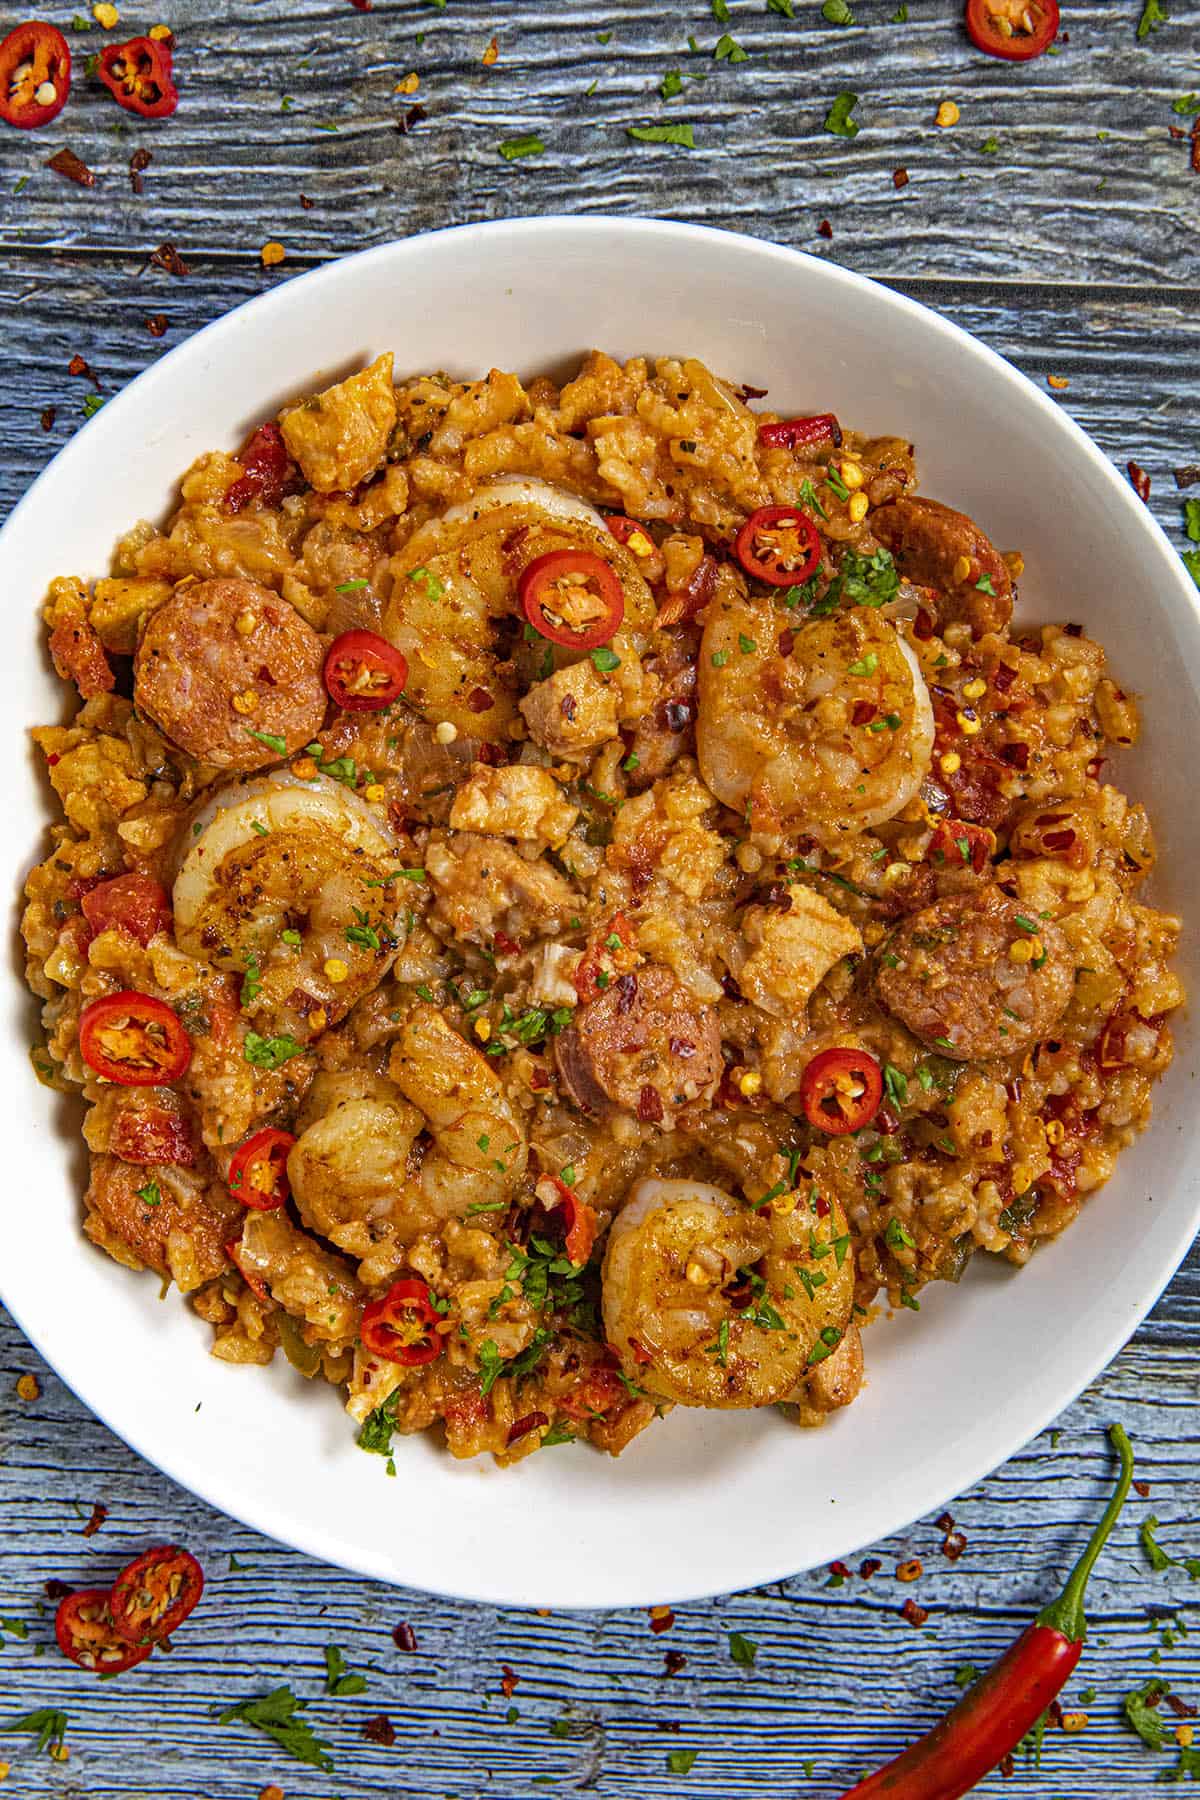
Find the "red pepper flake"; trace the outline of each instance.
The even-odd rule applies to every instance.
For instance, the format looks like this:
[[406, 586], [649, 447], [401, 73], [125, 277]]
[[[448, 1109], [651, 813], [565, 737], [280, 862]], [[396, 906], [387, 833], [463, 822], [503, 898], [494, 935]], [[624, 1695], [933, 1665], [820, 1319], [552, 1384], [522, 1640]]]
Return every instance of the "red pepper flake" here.
[[851, 725], [858, 727], [864, 726], [874, 719], [877, 709], [875, 705], [865, 700], [859, 700], [854, 703], [851, 715]]
[[467, 694], [467, 707], [476, 715], [493, 709], [495, 704], [494, 698], [484, 689], [480, 687], [475, 687]]
[[1193, 173], [1200, 174], [1200, 114], [1192, 127], [1191, 140], [1190, 167]]
[[935, 1528], [945, 1533], [953, 1530], [955, 1526], [955, 1520], [948, 1510], [942, 1513], [934, 1522]]
[[934, 613], [923, 607], [919, 608], [913, 623], [913, 635], [923, 642], [933, 637], [936, 627], [936, 617]]
[[392, 1638], [397, 1648], [410, 1654], [415, 1654], [418, 1650], [417, 1640], [414, 1629], [410, 1623], [403, 1621], [393, 1629]]
[[663, 1105], [661, 1097], [653, 1086], [646, 1084], [640, 1090], [637, 1108], [637, 1118], [644, 1123], [659, 1123], [663, 1117]]
[[655, 1634], [661, 1634], [671, 1629], [676, 1622], [676, 1616], [672, 1609], [664, 1605], [656, 1605], [649, 1608], [650, 1631]]
[[85, 1537], [90, 1537], [96, 1534], [107, 1519], [109, 1508], [98, 1502], [94, 1504], [90, 1518], [83, 1528], [82, 1533]]
[[681, 1672], [687, 1664], [688, 1659], [685, 1654], [677, 1650], [668, 1650], [664, 1655], [665, 1675], [673, 1676]]
[[1200, 464], [1188, 465], [1173, 470], [1173, 475], [1177, 488], [1182, 490], [1200, 483]]
[[80, 354], [76, 353], [72, 356], [68, 365], [68, 374], [73, 377], [82, 377], [92, 381], [98, 390], [100, 384], [89, 364]]
[[47, 160], [45, 166], [61, 176], [82, 186], [90, 188], [95, 186], [97, 178], [94, 172], [69, 148], [64, 147]]
[[1151, 1491], [1149, 1483], [1141, 1480], [1134, 1480], [1132, 1484], [1135, 1490], [1141, 1498], [1145, 1499], [1149, 1497]]
[[358, 11], [364, 13], [370, 12], [373, 8], [373, 0], [350, 0], [350, 4]]
[[40, 419], [41, 430], [48, 433], [52, 430], [56, 419], [56, 406], [49, 406], [43, 410]]
[[364, 1722], [361, 1728], [362, 1737], [372, 1743], [391, 1748], [396, 1742], [396, 1731], [387, 1714], [380, 1714]]
[[898, 190], [902, 189], [909, 184], [909, 173], [905, 168], [901, 167], [894, 171], [892, 177], [894, 187]]
[[865, 1580], [877, 1573], [882, 1566], [882, 1559], [869, 1557], [864, 1559], [859, 1566], [858, 1573], [859, 1577]]
[[929, 1617], [929, 1611], [918, 1604], [911, 1596], [905, 1602], [901, 1609], [901, 1616], [911, 1625], [916, 1628], [924, 1625]]
[[1151, 480], [1147, 473], [1133, 460], [1128, 460], [1127, 465], [1128, 477], [1135, 492], [1144, 503], [1149, 504], [1151, 492]]
[[174, 243], [165, 241], [151, 252], [148, 259], [148, 264], [178, 278], [185, 278], [190, 272], [189, 266], [184, 260]]
[[422, 104], [416, 103], [407, 110], [398, 121], [396, 127], [398, 134], [405, 136], [409, 135], [419, 123], [423, 122], [428, 117], [426, 109]]
[[511, 1446], [529, 1433], [549, 1425], [549, 1417], [544, 1411], [533, 1411], [514, 1422], [507, 1433], [506, 1446]]
[[852, 1572], [848, 1565], [843, 1561], [838, 1560], [830, 1564], [830, 1574], [842, 1581], [850, 1578]]
[[315, 200], [301, 193], [299, 196], [299, 202], [303, 210], [312, 210], [316, 204]]
[[968, 1541], [966, 1535], [960, 1530], [952, 1530], [947, 1532], [940, 1546], [941, 1555], [953, 1562], [958, 1560], [964, 1554]]
[[923, 1574], [923, 1566], [919, 1559], [912, 1558], [898, 1564], [895, 1571], [896, 1579], [904, 1583], [909, 1583], [918, 1579]]
[[169, 322], [165, 314], [160, 313], [153, 315], [147, 316], [144, 322], [147, 329], [151, 336], [158, 338], [162, 337], [168, 329]]
[[1194, 1718], [1200, 1715], [1200, 1709], [1196, 1705], [1185, 1702], [1178, 1696], [1167, 1692], [1162, 1698], [1175, 1716], [1179, 1718]]
[[520, 1678], [509, 1665], [502, 1665], [501, 1691], [505, 1698], [511, 1698], [519, 1682]]
[[520, 943], [503, 932], [495, 932], [493, 936], [493, 946], [496, 954], [505, 956], [517, 954], [520, 949]]
[[831, 240], [833, 236], [833, 227], [828, 219], [822, 219], [818, 224], [817, 229], [817, 235], [827, 240]]
[[144, 190], [143, 171], [148, 167], [152, 160], [152, 153], [144, 147], [140, 147], [133, 152], [129, 162], [129, 168], [132, 190], [137, 195], [141, 195]]
[[791, 656], [795, 643], [795, 635], [793, 631], [785, 628], [779, 635], [777, 642], [778, 654], [785, 659]]
[[998, 1767], [1003, 1778], [1007, 1779], [1012, 1776], [1015, 1770], [1015, 1760], [1013, 1752], [1008, 1752], [1001, 1760]]
[[51, 1578], [44, 1582], [44, 1591], [48, 1599], [57, 1600], [65, 1598], [76, 1590], [72, 1585], [57, 1578]]

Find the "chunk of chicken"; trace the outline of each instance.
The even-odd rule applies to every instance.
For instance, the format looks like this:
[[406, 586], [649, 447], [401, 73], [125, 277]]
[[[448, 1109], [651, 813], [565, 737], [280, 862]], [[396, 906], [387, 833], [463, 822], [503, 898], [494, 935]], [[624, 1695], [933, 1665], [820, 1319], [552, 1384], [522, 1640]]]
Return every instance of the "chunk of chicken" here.
[[773, 906], [752, 905], [746, 909], [742, 926], [744, 942], [752, 948], [738, 967], [736, 955], [731, 969], [745, 997], [776, 1018], [793, 1019], [800, 1014], [822, 979], [845, 955], [863, 952], [863, 940], [855, 925], [812, 889], [794, 883], [786, 889], [790, 904], [786, 912]]
[[281, 416], [280, 425], [287, 448], [311, 486], [322, 493], [351, 489], [375, 472], [384, 458], [397, 415], [392, 375], [393, 355], [388, 351], [364, 370], [310, 398]]
[[519, 704], [533, 741], [555, 756], [586, 758], [595, 750], [618, 735], [617, 689], [603, 680], [589, 659], [585, 658], [559, 670], [533, 686]]
[[477, 762], [453, 800], [449, 823], [453, 830], [478, 832], [491, 836], [537, 841], [556, 849], [564, 844], [580, 811], [568, 801], [550, 771], [536, 766], [517, 764], [495, 767]]
[[578, 916], [584, 903], [569, 883], [542, 859], [530, 861], [505, 842], [472, 834], [433, 835], [425, 852], [425, 867], [436, 896], [430, 919], [447, 927], [460, 939], [489, 946], [498, 931], [516, 942], [535, 933], [557, 934], [567, 928], [570, 918]]

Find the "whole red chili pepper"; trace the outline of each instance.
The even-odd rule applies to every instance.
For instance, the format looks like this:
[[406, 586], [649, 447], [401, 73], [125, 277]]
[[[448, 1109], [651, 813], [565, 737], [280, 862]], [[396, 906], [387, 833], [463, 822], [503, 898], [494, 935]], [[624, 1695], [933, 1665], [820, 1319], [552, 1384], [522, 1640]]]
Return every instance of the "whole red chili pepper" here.
[[1121, 1510], [1132, 1481], [1133, 1452], [1123, 1427], [1110, 1425], [1108, 1435], [1120, 1459], [1121, 1469], [1116, 1489], [1062, 1591], [936, 1726], [897, 1758], [841, 1796], [841, 1800], [960, 1800], [1019, 1743], [1062, 1689], [1079, 1662], [1087, 1630], [1083, 1602], [1087, 1580]]

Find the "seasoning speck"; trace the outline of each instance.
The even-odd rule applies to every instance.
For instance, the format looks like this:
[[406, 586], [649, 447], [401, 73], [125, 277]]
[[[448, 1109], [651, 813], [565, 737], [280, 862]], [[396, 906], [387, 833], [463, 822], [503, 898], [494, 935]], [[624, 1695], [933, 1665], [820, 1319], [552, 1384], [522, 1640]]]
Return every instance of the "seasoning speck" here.
[[16, 1384], [16, 1392], [21, 1400], [32, 1403], [40, 1398], [40, 1385], [36, 1376], [30, 1372], [20, 1376]]
[[264, 244], [260, 253], [262, 265], [266, 268], [274, 267], [282, 263], [286, 258], [286, 250], [282, 243], [272, 240]]

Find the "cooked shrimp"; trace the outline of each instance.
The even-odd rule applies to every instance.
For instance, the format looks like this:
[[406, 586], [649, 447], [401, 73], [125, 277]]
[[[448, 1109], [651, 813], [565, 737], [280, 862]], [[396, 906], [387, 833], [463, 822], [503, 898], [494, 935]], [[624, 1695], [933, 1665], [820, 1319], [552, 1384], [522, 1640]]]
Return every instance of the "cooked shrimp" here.
[[651, 1392], [684, 1405], [731, 1408], [773, 1404], [792, 1395], [809, 1367], [836, 1346], [850, 1323], [854, 1277], [845, 1218], [835, 1201], [821, 1218], [803, 1202], [782, 1214], [769, 1204], [754, 1210], [721, 1189], [697, 1181], [651, 1179], [640, 1181], [612, 1226], [603, 1272], [603, 1314], [607, 1339], [620, 1356], [626, 1373]]
[[631, 553], [606, 529], [602, 516], [588, 503], [532, 478], [509, 478], [482, 489], [472, 499], [419, 528], [393, 561], [393, 590], [384, 621], [385, 634], [408, 658], [409, 676], [404, 698], [418, 710], [454, 724], [459, 731], [495, 740], [509, 737], [517, 712], [518, 684], [496, 645], [498, 622], [517, 619], [516, 584], [523, 569], [539, 557], [559, 548], [583, 549], [605, 558], [621, 581], [625, 605], [624, 622], [612, 644], [623, 665], [633, 665], [653, 615], [654, 601]]
[[243, 975], [242, 1009], [257, 1026], [266, 1023], [306, 1041], [337, 1020], [382, 978], [396, 950], [395, 921], [404, 898], [395, 848], [367, 803], [327, 776], [305, 781], [283, 771], [221, 790], [186, 826], [173, 896], [177, 942], [192, 955]]
[[298, 1137], [288, 1159], [288, 1178], [303, 1223], [336, 1246], [357, 1258], [380, 1257], [386, 1273], [395, 1261], [386, 1248], [390, 1242], [406, 1241], [438, 1221], [428, 1208], [421, 1206], [412, 1151], [424, 1125], [423, 1117], [388, 1079], [363, 1070], [318, 1073], [297, 1120]]
[[931, 763], [935, 726], [931, 700], [914, 654], [894, 627], [869, 608], [855, 608], [791, 628], [769, 598], [732, 597], [727, 587], [723, 601], [711, 607], [699, 657], [698, 755], [703, 778], [719, 800], [743, 813], [749, 807], [751, 827], [764, 833], [798, 827], [832, 836], [872, 827], [898, 813], [916, 793]]
[[421, 1166], [418, 1185], [422, 1202], [437, 1218], [461, 1217], [470, 1206], [491, 1206], [509, 1199], [518, 1185], [529, 1156], [524, 1129], [493, 1066], [455, 1032], [435, 1006], [419, 1003], [402, 1026], [390, 1057], [389, 1074], [406, 1099], [421, 1111], [434, 1141]]

